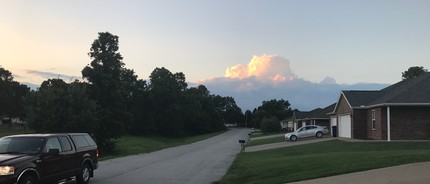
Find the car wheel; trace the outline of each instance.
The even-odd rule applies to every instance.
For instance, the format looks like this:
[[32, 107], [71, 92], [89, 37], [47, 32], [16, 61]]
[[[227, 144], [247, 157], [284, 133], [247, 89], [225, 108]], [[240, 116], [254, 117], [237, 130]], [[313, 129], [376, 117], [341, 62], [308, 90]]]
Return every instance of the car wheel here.
[[76, 176], [77, 183], [80, 184], [88, 184], [90, 179], [90, 174], [92, 169], [89, 164], [84, 164], [79, 175]]
[[292, 141], [296, 141], [297, 140], [297, 136], [293, 135], [290, 137], [291, 142]]
[[317, 132], [316, 135], [317, 138], [322, 138], [323, 137], [323, 133], [321, 132]]
[[35, 178], [30, 174], [26, 174], [22, 176], [18, 183], [19, 184], [36, 184], [37, 182]]

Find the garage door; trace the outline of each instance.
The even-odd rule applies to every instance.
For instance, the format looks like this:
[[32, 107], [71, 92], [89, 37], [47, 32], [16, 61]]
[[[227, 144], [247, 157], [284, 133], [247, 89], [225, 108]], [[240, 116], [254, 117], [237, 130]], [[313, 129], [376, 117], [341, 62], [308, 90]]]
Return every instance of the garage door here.
[[345, 116], [340, 116], [339, 123], [339, 137], [350, 138], [351, 138], [351, 120], [350, 115], [343, 115]]

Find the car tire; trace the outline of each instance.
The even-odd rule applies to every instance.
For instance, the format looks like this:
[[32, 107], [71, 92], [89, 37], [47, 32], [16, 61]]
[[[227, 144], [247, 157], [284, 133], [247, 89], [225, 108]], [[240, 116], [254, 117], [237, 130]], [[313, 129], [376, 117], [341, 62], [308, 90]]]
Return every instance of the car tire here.
[[30, 174], [24, 174], [20, 179], [18, 183], [19, 184], [37, 184], [37, 180]]
[[76, 176], [76, 180], [78, 184], [88, 184], [90, 179], [90, 174], [92, 169], [90, 165], [86, 163], [86, 164], [83, 165], [81, 169], [81, 172]]
[[297, 140], [297, 136], [293, 135], [291, 136], [290, 137], [291, 142], [292, 141], [296, 141]]
[[316, 133], [316, 137], [318, 138], [322, 138], [323, 137], [323, 133], [319, 131], [319, 132]]

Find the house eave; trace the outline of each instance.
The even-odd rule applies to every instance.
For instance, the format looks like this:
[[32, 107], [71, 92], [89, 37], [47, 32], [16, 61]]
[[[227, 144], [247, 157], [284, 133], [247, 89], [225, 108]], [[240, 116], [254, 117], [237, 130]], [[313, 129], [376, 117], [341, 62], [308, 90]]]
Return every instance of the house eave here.
[[389, 106], [406, 106], [410, 107], [413, 106], [417, 107], [430, 106], [430, 103], [380, 103], [382, 104], [377, 104], [366, 106], [353, 107], [352, 109], [366, 109], [378, 107]]

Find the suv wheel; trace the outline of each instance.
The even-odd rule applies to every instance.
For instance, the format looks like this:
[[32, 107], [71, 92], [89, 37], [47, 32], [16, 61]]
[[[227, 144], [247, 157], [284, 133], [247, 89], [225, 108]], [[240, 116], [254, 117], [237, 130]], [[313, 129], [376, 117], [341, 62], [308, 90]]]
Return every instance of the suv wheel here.
[[77, 183], [80, 184], [88, 184], [90, 179], [90, 175], [92, 168], [88, 165], [90, 164], [84, 164], [79, 175], [76, 176]]
[[25, 176], [24, 174], [20, 180], [19, 180], [18, 184], [34, 184], [38, 183], [36, 181], [31, 174], [25, 174]]

